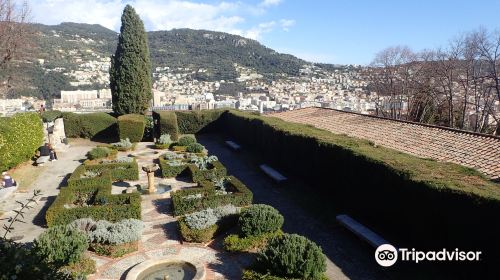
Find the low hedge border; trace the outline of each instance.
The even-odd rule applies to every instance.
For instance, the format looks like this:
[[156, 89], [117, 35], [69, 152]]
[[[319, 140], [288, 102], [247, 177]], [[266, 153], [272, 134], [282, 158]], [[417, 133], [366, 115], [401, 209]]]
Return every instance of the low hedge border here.
[[136, 160], [135, 159], [130, 163], [110, 163], [88, 164], [84, 164], [86, 170], [103, 172], [107, 170], [111, 171], [111, 177], [113, 181], [138, 180], [139, 178], [139, 168]]
[[161, 169], [161, 173], [163, 178], [172, 178], [181, 175], [186, 172], [187, 168], [188, 168], [188, 164], [180, 166], [172, 166], [168, 164], [168, 160], [166, 160], [163, 156], [159, 158], [160, 167]]
[[215, 161], [209, 164], [211, 165], [208, 170], [203, 170], [199, 169], [196, 165], [192, 164], [188, 164], [188, 170], [193, 182], [198, 183], [205, 180], [209, 180], [215, 177], [215, 178], [219, 178], [223, 177], [227, 175], [227, 171], [223, 164], [219, 161]]
[[[239, 207], [250, 205], [253, 199], [253, 194], [243, 183], [233, 176], [229, 176], [229, 181], [226, 190], [233, 192], [233, 193], [225, 195], [217, 195], [215, 191], [215, 187], [213, 183], [209, 181], [204, 181], [199, 183], [199, 187], [184, 189], [176, 191], [171, 194], [174, 215], [178, 216], [209, 208], [214, 208], [229, 204]], [[196, 195], [201, 194], [202, 198], [185, 199], [186, 196], [191, 195]]]
[[255, 236], [241, 237], [235, 234], [231, 234], [224, 239], [224, 249], [229, 252], [246, 252], [253, 251], [264, 248], [267, 243], [269, 239], [283, 234], [282, 230], [278, 230], [278, 231], [267, 233], [260, 234]]
[[189, 228], [184, 219], [184, 216], [178, 219], [179, 230], [181, 235], [184, 240], [188, 242], [201, 243], [205, 243], [210, 241], [218, 235], [232, 227], [237, 223], [237, 219], [238, 215], [230, 215], [219, 220], [216, 224], [209, 227], [205, 229], [200, 230], [194, 229]]
[[[130, 218], [141, 219], [141, 198], [139, 193], [122, 194], [114, 195], [111, 194], [111, 184], [109, 180], [108, 183], [110, 184], [97, 186], [93, 185], [69, 186], [61, 188], [59, 195], [48, 209], [46, 213], [46, 221], [48, 226], [60, 225], [64, 225], [80, 218], [91, 218], [95, 220], [106, 220], [114, 222]], [[64, 205], [72, 204], [78, 197], [84, 197], [88, 198], [91, 205], [71, 208]]]
[[81, 178], [81, 176], [88, 170], [86, 165], [81, 165], [76, 168], [67, 181], [68, 187], [88, 187], [107, 186], [107, 185], [111, 186], [112, 182], [111, 171], [109, 170], [102, 170], [100, 175], [93, 178]]
[[114, 258], [118, 258], [130, 253], [138, 250], [138, 241], [132, 241], [134, 242], [130, 242], [121, 244], [111, 244], [91, 243], [89, 244], [89, 248], [97, 254], [102, 256], [106, 256]]

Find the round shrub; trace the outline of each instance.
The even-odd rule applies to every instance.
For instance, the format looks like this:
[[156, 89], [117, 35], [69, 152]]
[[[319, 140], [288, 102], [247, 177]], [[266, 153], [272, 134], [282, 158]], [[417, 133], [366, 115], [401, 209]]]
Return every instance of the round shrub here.
[[320, 279], [326, 270], [326, 258], [322, 252], [321, 248], [305, 237], [295, 234], [286, 234], [272, 238], [269, 240], [266, 248], [258, 255], [258, 262], [269, 270], [273, 275], [286, 277], [305, 279]]
[[87, 155], [88, 159], [92, 160], [96, 159], [105, 158], [111, 155], [111, 151], [109, 148], [103, 147], [95, 147], [87, 153]]
[[81, 259], [82, 255], [88, 246], [86, 235], [78, 230], [67, 226], [55, 226], [50, 228], [39, 236], [34, 242], [35, 249], [50, 263], [52, 263], [57, 266], [61, 266], [75, 263]]
[[192, 143], [188, 145], [186, 149], [186, 152], [195, 153], [199, 153], [203, 152], [205, 147], [202, 145], [198, 143]]
[[180, 137], [178, 141], [178, 145], [183, 146], [187, 146], [191, 144], [196, 143], [196, 138], [194, 136], [190, 135], [186, 135], [181, 137]]
[[282, 215], [274, 208], [268, 205], [260, 204], [254, 204], [247, 208], [242, 211], [240, 215], [238, 223], [241, 233], [245, 236], [254, 236], [266, 233], [274, 232], [280, 229], [284, 223], [284, 219]]

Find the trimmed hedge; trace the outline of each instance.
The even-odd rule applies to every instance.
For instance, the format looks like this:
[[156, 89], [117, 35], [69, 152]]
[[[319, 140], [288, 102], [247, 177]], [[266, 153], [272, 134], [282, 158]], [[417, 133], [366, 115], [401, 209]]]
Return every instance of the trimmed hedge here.
[[272, 238], [278, 236], [283, 235], [283, 231], [279, 230], [278, 231], [266, 233], [254, 236], [242, 237], [235, 234], [232, 234], [226, 237], [223, 244], [225, 250], [231, 252], [247, 252], [251, 250], [259, 249], [263, 249], [267, 245], [267, 241]]
[[57, 110], [52, 110], [54, 111], [46, 111], [41, 114], [41, 119], [42, 117], [43, 122], [53, 122], [55, 119], [63, 117], [62, 116], [62, 112]]
[[[230, 204], [238, 207], [250, 205], [253, 199], [253, 194], [243, 183], [233, 176], [229, 176], [230, 179], [227, 184], [226, 190], [232, 192], [231, 194], [221, 195], [217, 195], [215, 191], [215, 187], [213, 183], [209, 181], [204, 181], [199, 183], [199, 187], [184, 189], [176, 191], [171, 194], [174, 215], [178, 216], [209, 208], [214, 208], [225, 205]], [[201, 198], [188, 199], [184, 198], [189, 195], [196, 195], [201, 193]]]
[[206, 170], [202, 170], [197, 167], [196, 165], [192, 164], [188, 164], [188, 170], [189, 174], [191, 177], [193, 182], [197, 183], [201, 182], [205, 180], [209, 180], [213, 178], [219, 178], [223, 177], [227, 175], [227, 171], [223, 164], [219, 161], [215, 161], [211, 163], [210, 162], [210, 167]]
[[144, 115], [134, 114], [123, 115], [118, 117], [118, 130], [120, 139], [124, 139], [128, 138], [132, 142], [139, 142], [143, 139], [146, 122]]
[[[397, 244], [425, 249], [460, 248], [481, 248], [485, 259], [494, 261], [499, 259], [500, 243], [491, 241], [497, 240], [500, 235], [500, 222], [498, 218], [500, 211], [500, 190], [499, 185], [489, 181], [477, 172], [459, 165], [423, 159], [383, 147], [375, 147], [368, 141], [335, 134], [306, 125], [291, 123], [276, 118], [235, 111], [227, 111], [220, 119], [224, 131], [240, 142], [256, 150], [271, 164], [308, 182], [310, 189], [300, 190], [305, 193], [314, 192], [325, 200], [316, 202], [318, 208], [328, 204], [333, 205], [343, 213], [348, 213], [383, 235], [391, 237]], [[336, 213], [332, 213], [331, 219], [333, 223]]]
[[136, 159], [129, 163], [110, 163], [90, 164], [86, 164], [85, 167], [86, 170], [101, 172], [110, 171], [111, 177], [113, 181], [121, 181], [130, 180], [134, 181], [139, 179], [139, 168]]
[[44, 136], [42, 121], [37, 113], [20, 113], [11, 117], [3, 118], [5, 117], [0, 118], [0, 172], [5, 171], [19, 164], [28, 160], [35, 155], [36, 150], [40, 147], [43, 142]]
[[[141, 219], [141, 198], [139, 193], [122, 194], [114, 195], [111, 194], [111, 183], [108, 184], [96, 186], [69, 186], [61, 188], [59, 195], [48, 209], [46, 213], [46, 221], [48, 226], [60, 225], [64, 225], [81, 218], [91, 218], [95, 220], [106, 220], [113, 222], [131, 218], [137, 219]], [[74, 205], [74, 201], [82, 197], [87, 198], [87, 202], [88, 206], [83, 206], [79, 207]], [[69, 208], [66, 206], [75, 206]]]
[[219, 228], [218, 224], [215, 224], [205, 229], [190, 229], [184, 220], [184, 216], [178, 219], [179, 230], [183, 239], [188, 242], [204, 243], [209, 241], [213, 239], [217, 232]]
[[88, 138], [94, 140], [105, 140], [109, 142], [113, 142], [117, 140], [117, 119], [110, 115], [104, 112], [84, 114], [78, 114], [67, 112], [63, 112], [62, 114], [64, 122], [66, 138]]
[[194, 134], [202, 132], [207, 132], [214, 129], [216, 126], [217, 122], [216, 122], [225, 110], [221, 109], [216, 110], [176, 111], [177, 121], [180, 133], [183, 134]]
[[168, 160], [166, 160], [163, 156], [159, 158], [159, 164], [161, 169], [162, 177], [165, 178], [170, 178], [178, 176], [183, 174], [187, 170], [188, 164], [180, 166], [172, 166], [168, 164]]
[[69, 187], [94, 187], [111, 185], [112, 181], [111, 172], [108, 170], [103, 170], [100, 175], [92, 178], [82, 178], [82, 177], [88, 169], [86, 165], [81, 165], [76, 168], [68, 179], [67, 183]]
[[243, 209], [240, 215], [238, 223], [239, 229], [241, 233], [244, 237], [253, 236], [257, 236], [268, 233], [273, 232], [280, 230], [283, 225], [284, 221], [284, 217], [280, 214], [278, 210], [271, 206], [263, 204], [254, 204], [247, 208]]
[[170, 134], [172, 141], [177, 141], [179, 137], [179, 130], [177, 122], [177, 117], [174, 111], [153, 111], [153, 117], [155, 125], [155, 138], [159, 138], [163, 134]]

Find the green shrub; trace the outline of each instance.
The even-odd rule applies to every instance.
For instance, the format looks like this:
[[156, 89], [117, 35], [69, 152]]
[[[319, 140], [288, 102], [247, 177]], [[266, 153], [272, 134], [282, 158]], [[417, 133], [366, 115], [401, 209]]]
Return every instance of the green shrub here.
[[241, 232], [243, 236], [255, 236], [266, 233], [275, 232], [281, 229], [284, 222], [284, 218], [276, 209], [271, 206], [262, 204], [254, 204], [249, 207], [244, 209], [241, 213], [238, 221], [238, 225]]
[[58, 266], [72, 264], [80, 260], [84, 252], [88, 247], [87, 238], [81, 231], [64, 226], [56, 226], [48, 229], [37, 238], [34, 243], [35, 250], [43, 256], [49, 263], [53, 263]]
[[154, 125], [154, 121], [152, 116], [145, 116], [145, 120], [146, 122], [144, 132], [143, 141], [153, 141], [154, 136], [153, 133]]
[[[245, 269], [242, 276], [242, 280], [302, 280], [297, 278], [283, 277], [275, 276], [273, 275], [268, 272], [264, 273], [249, 269]], [[329, 280], [329, 278], [324, 274], [319, 277], [319, 280]]]
[[177, 143], [180, 146], [188, 146], [197, 142], [197, 141], [194, 135], [185, 135], [181, 137], [180, 137]]
[[303, 279], [321, 279], [326, 269], [326, 258], [322, 252], [321, 248], [313, 242], [302, 236], [295, 234], [284, 234], [270, 239], [265, 249], [258, 255], [257, 262], [261, 265], [268, 268], [270, 272], [274, 275], [286, 277], [291, 277]]
[[193, 144], [189, 144], [186, 148], [186, 152], [195, 153], [202, 153], [204, 151], [205, 147], [202, 145], [198, 143], [191, 143]]
[[223, 195], [218, 194], [213, 183], [209, 181], [204, 181], [199, 183], [199, 187], [179, 190], [172, 193], [171, 195], [174, 214], [177, 216], [186, 214], [208, 208], [216, 208], [224, 205], [231, 204], [238, 207], [250, 205], [252, 203], [253, 195], [252, 193], [243, 183], [233, 176], [229, 176], [230, 179], [226, 188], [230, 193]]
[[[315, 193], [319, 200], [308, 207], [325, 213], [325, 205], [335, 205], [335, 209], [346, 212], [378, 228], [381, 234], [401, 237], [400, 241], [427, 248], [440, 247], [446, 244], [451, 247], [487, 248], [488, 253], [498, 259], [500, 255], [500, 243], [493, 246], [489, 240], [495, 240], [500, 234], [500, 223], [484, 223], [483, 220], [498, 220], [496, 213], [500, 213], [500, 192], [497, 184], [489, 181], [479, 174], [459, 165], [422, 159], [380, 146], [376, 148], [367, 141], [333, 133], [310, 126], [288, 122], [275, 118], [234, 111], [230, 111], [224, 114], [219, 121], [222, 132], [229, 134], [235, 140], [263, 156], [265, 161], [277, 168], [297, 176], [302, 180], [308, 182], [309, 189], [301, 189], [300, 192]], [[335, 221], [335, 215], [326, 215], [325, 219]], [[463, 217], [481, 217], [481, 219], [463, 219]]]
[[178, 220], [181, 235], [185, 241], [202, 243], [207, 242], [214, 238], [219, 233], [235, 224], [238, 211], [238, 209], [232, 205], [229, 204], [215, 208], [216, 209], [209, 208], [186, 215]]
[[73, 280], [67, 274], [59, 271], [59, 267], [54, 266], [54, 264], [49, 264], [34, 248], [30, 248], [26, 243], [17, 243], [13, 241], [1, 238], [0, 239], [0, 280], [21, 279], [33, 279], [34, 275], [36, 275], [36, 279], [47, 280]]
[[155, 146], [156, 149], [166, 149], [170, 147], [173, 142], [169, 134], [162, 134], [158, 140], [156, 141]]
[[68, 179], [67, 183], [69, 187], [94, 187], [111, 185], [112, 183], [111, 172], [108, 170], [101, 170], [103, 171], [95, 170], [91, 170], [99, 173], [97, 176], [89, 178], [85, 176], [86, 172], [89, 171], [85, 165], [81, 165], [76, 168]]
[[55, 110], [53, 111], [46, 111], [41, 114], [41, 119], [42, 117], [43, 122], [52, 122], [58, 118], [61, 118], [62, 116], [62, 112], [60, 111]]
[[65, 133], [68, 138], [86, 138], [96, 140], [113, 141], [118, 138], [117, 127], [117, 119], [106, 113], [97, 113], [79, 114], [64, 112], [63, 116], [65, 127]]
[[194, 110], [192, 111], [176, 111], [177, 121], [180, 133], [183, 134], [195, 134], [201, 132], [208, 132], [213, 129], [216, 125], [218, 120], [221, 115], [225, 110]]
[[118, 258], [123, 256], [129, 253], [134, 252], [138, 250], [138, 241], [134, 241], [134, 242], [125, 243], [121, 244], [113, 244], [91, 243], [90, 245], [90, 249], [94, 251], [96, 254], [104, 256], [108, 256], [114, 258]]
[[124, 138], [126, 139], [120, 139], [120, 141], [119, 142], [111, 143], [111, 146], [119, 151], [127, 151], [135, 149], [135, 143], [132, 143], [129, 138]]
[[213, 239], [218, 229], [218, 225], [214, 224], [206, 228], [202, 229], [193, 229], [188, 226], [185, 221], [185, 217], [178, 218], [179, 230], [182, 237], [185, 241], [190, 242], [204, 243], [209, 241]]
[[137, 219], [141, 219], [141, 198], [139, 193], [122, 194], [114, 195], [111, 194], [111, 176], [109, 170], [104, 170], [100, 176], [96, 178], [89, 178], [76, 180], [71, 177], [79, 177], [85, 170], [85, 166], [82, 165], [76, 169], [68, 180], [68, 187], [62, 187], [58, 195], [52, 205], [47, 209], [46, 216], [47, 226], [64, 225], [81, 218], [92, 218], [95, 220], [105, 220], [113, 222], [131, 218]]
[[155, 121], [155, 129], [156, 133], [155, 138], [159, 138], [161, 134], [169, 134], [172, 140], [177, 141], [179, 135], [179, 131], [177, 123], [177, 117], [175, 113], [171, 111], [153, 111], [153, 117]]
[[231, 252], [245, 252], [252, 251], [258, 249], [263, 249], [266, 245], [268, 240], [272, 238], [283, 234], [282, 230], [279, 230], [275, 232], [264, 233], [256, 236], [241, 237], [238, 235], [234, 234], [227, 236], [224, 240], [224, 250]]
[[42, 121], [37, 113], [21, 113], [7, 118], [0, 118], [0, 172], [7, 170], [18, 165], [19, 164], [28, 160], [35, 155], [36, 150], [38, 149], [43, 142], [44, 137]]
[[179, 159], [169, 160], [165, 159], [164, 157], [160, 157], [159, 160], [161, 170], [163, 179], [164, 178], [172, 178], [181, 175], [186, 172], [187, 168], [187, 163]]
[[123, 116], [118, 117], [118, 123], [119, 139], [128, 139], [132, 142], [139, 142], [143, 139], [146, 122], [144, 115], [134, 114], [121, 115]]
[[193, 182], [198, 183], [205, 180], [210, 180], [214, 178], [219, 178], [223, 177], [227, 175], [227, 171], [225, 167], [218, 161], [214, 161], [209, 164], [208, 169], [204, 170], [199, 168], [197, 165], [193, 164], [188, 164], [188, 170]]
[[113, 161], [100, 163], [101, 164], [85, 164], [85, 170], [97, 172], [101, 172], [109, 171], [111, 175], [111, 179], [114, 181], [124, 181], [129, 180], [133, 181], [139, 179], [139, 168], [136, 160], [131, 158], [126, 158], [131, 160], [129, 160], [122, 162]]
[[95, 147], [87, 153], [87, 158], [91, 160], [99, 159], [108, 157], [112, 154], [112, 150], [106, 147]]
[[86, 279], [86, 276], [90, 274], [94, 274], [97, 270], [96, 269], [96, 263], [93, 259], [89, 257], [83, 256], [79, 261], [68, 265], [61, 268], [60, 270], [65, 273], [71, 275], [72, 279]]
[[[125, 219], [114, 223], [104, 220], [97, 221], [90, 231], [86, 232], [90, 243], [113, 244], [120, 244], [129, 243], [134, 241], [138, 241], [141, 237], [144, 228], [144, 224], [141, 220], [133, 219]], [[85, 222], [89, 222], [88, 220], [84, 220]]]

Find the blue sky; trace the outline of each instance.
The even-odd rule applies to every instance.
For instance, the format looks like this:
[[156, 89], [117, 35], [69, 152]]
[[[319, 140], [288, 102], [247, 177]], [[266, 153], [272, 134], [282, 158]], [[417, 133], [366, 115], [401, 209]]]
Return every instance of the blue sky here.
[[445, 46], [449, 40], [463, 32], [474, 30], [481, 26], [491, 30], [500, 29], [500, 0], [465, 1], [461, 0], [416, 0], [412, 1], [396, 0], [325, 0], [321, 1], [291, 0], [218, 1], [212, 0], [134, 0], [130, 1], [112, 0], [31, 0], [29, 3], [32, 10], [33, 21], [48, 24], [56, 24], [65, 21], [97, 23], [115, 30], [119, 29], [121, 12], [125, 4], [133, 5], [145, 22], [147, 30], [167, 30], [184, 27], [222, 31], [240, 35], [258, 40], [265, 45], [278, 51], [292, 54], [310, 61], [330, 63], [351, 64], [369, 64], [377, 52], [387, 47], [397, 45], [406, 45], [415, 50]]

